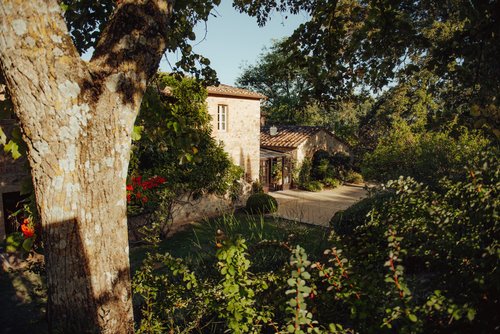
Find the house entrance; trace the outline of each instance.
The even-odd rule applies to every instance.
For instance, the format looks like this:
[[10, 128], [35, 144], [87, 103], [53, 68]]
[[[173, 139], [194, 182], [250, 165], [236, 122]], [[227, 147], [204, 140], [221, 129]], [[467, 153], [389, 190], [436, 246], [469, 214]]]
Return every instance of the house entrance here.
[[288, 190], [290, 187], [292, 179], [291, 174], [292, 170], [291, 157], [286, 153], [265, 149], [261, 149], [260, 154], [260, 182], [265, 192], [283, 190]]

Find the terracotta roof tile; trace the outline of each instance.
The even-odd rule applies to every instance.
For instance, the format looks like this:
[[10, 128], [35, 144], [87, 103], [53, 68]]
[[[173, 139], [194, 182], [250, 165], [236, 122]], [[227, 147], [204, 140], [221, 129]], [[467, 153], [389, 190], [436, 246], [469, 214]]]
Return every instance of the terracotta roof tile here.
[[270, 135], [270, 126], [265, 126], [261, 127], [261, 131], [260, 135], [261, 141], [261, 147], [272, 147], [295, 148], [308, 139], [308, 138], [324, 128], [317, 126], [300, 126], [290, 125], [286, 126], [280, 125], [282, 126], [277, 126], [277, 134], [273, 136]]
[[247, 89], [238, 88], [227, 85], [221, 84], [218, 86], [208, 86], [207, 89], [208, 95], [229, 96], [246, 98], [253, 99], [265, 99], [266, 97], [265, 95], [247, 90]]

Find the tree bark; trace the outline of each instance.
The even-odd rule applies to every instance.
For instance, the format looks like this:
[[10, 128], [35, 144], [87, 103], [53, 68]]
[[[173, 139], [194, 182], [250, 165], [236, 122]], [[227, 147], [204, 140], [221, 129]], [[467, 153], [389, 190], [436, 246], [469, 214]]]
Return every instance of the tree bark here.
[[133, 333], [133, 322], [128, 247], [125, 189], [133, 125], [148, 81], [156, 71], [166, 46], [166, 31], [172, 8], [171, 2], [156, 0], [121, 1], [103, 32], [90, 64], [81, 60], [70, 38], [57, 0], [1, 0], [0, 5], [0, 68], [4, 73], [27, 146], [38, 209], [41, 217], [47, 269], [49, 327], [52, 332], [77, 333]]

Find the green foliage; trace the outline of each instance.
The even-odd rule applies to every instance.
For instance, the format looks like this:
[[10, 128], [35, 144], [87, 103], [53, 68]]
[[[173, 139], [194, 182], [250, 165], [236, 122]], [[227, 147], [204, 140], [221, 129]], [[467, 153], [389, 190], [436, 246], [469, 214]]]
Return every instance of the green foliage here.
[[234, 240], [223, 240], [217, 252], [217, 277], [200, 278], [188, 268], [184, 261], [175, 258], [168, 254], [149, 254], [143, 263], [142, 267], [134, 276], [134, 291], [141, 299], [141, 317], [138, 333], [162, 333], [166, 332], [187, 333], [199, 330], [211, 322], [210, 318], [214, 317], [225, 320], [224, 326], [213, 324], [217, 328], [224, 328], [234, 333], [259, 333], [263, 325], [270, 321], [271, 313], [264, 308], [260, 308], [255, 299], [256, 293], [262, 293], [268, 289], [268, 282], [272, 281], [272, 274], [265, 274], [258, 277], [249, 272], [250, 262], [247, 258], [247, 246], [244, 240], [238, 237]]
[[299, 172], [298, 182], [299, 188], [306, 190], [315, 192], [323, 190], [323, 186], [334, 188], [339, 186], [341, 183], [339, 179], [343, 176], [349, 164], [349, 156], [348, 156], [342, 152], [337, 152], [332, 155], [325, 151], [318, 151], [314, 154], [312, 159], [304, 159], [304, 160]]
[[479, 153], [487, 149], [489, 141], [477, 131], [469, 131], [465, 128], [459, 127], [457, 136], [449, 129], [442, 132], [433, 131], [416, 133], [404, 122], [396, 122], [392, 133], [382, 138], [374, 151], [365, 156], [362, 166], [363, 173], [367, 178], [385, 182], [391, 179], [396, 179], [400, 176], [410, 176], [433, 187], [437, 186], [440, 179], [445, 176], [452, 178], [462, 177], [464, 164], [477, 161]]
[[[250, 262], [260, 248], [274, 252], [281, 243], [263, 240], [248, 252], [243, 240], [218, 232], [215, 239], [218, 246], [217, 272], [223, 277], [209, 275], [202, 280], [198, 279], [199, 290], [192, 290], [196, 295], [185, 295], [181, 305], [186, 309], [200, 307], [196, 303], [203, 295], [201, 323], [206, 325], [213, 319], [222, 319], [224, 328], [234, 332], [265, 331], [299, 333], [324, 331], [350, 333], [359, 332], [368, 333], [494, 332], [500, 321], [496, 311], [500, 289], [497, 269], [500, 263], [498, 239], [500, 177], [498, 152], [493, 149], [484, 153], [477, 163], [471, 162], [463, 179], [443, 179], [438, 191], [408, 178], [389, 182], [384, 192], [362, 203], [343, 216], [351, 222], [334, 223], [331, 247], [324, 252], [324, 256], [311, 261], [301, 247], [291, 247], [287, 242], [282, 246], [290, 252], [290, 265], [280, 264], [279, 269], [261, 271]], [[159, 316], [169, 313], [143, 314], [153, 325]], [[178, 286], [171, 289], [186, 289], [185, 284], [177, 280]], [[179, 316], [174, 322], [179, 323], [192, 318]], [[165, 319], [158, 323], [163, 326], [169, 322]]]
[[333, 177], [333, 171], [330, 167], [330, 154], [324, 151], [319, 151], [313, 154], [311, 175], [313, 179], [318, 180], [323, 179], [327, 177]]
[[448, 91], [448, 105], [466, 104], [472, 99], [480, 101], [479, 105], [498, 104], [495, 98], [498, 94], [500, 66], [496, 60], [500, 45], [495, 23], [498, 19], [497, 2], [473, 2], [453, 1], [449, 2], [435, 1], [414, 1], [406, 0], [395, 3], [388, 0], [374, 2], [365, 0], [322, 1], [318, 0], [308, 1], [296, 0], [271, 2], [263, 0], [254, 1], [238, 0], [233, 5], [239, 10], [257, 18], [258, 23], [262, 26], [266, 23], [274, 9], [283, 12], [298, 13], [304, 10], [310, 19], [298, 27], [291, 37], [283, 43], [290, 62], [305, 70], [318, 99], [327, 100], [350, 94], [354, 87], [368, 87], [373, 91], [388, 85], [392, 80], [404, 82], [413, 73], [424, 70], [431, 72], [440, 79], [428, 84], [433, 89], [455, 87]]
[[318, 192], [323, 190], [323, 184], [319, 181], [313, 180], [315, 181], [310, 181], [310, 182], [303, 185], [302, 185], [301, 189], [302, 189], [313, 192]]
[[[195, 333], [204, 330], [215, 333], [226, 331], [234, 333], [263, 333], [271, 331], [285, 334], [292, 328], [294, 333], [327, 332], [317, 322], [312, 320], [312, 312], [307, 309], [308, 300], [313, 301], [315, 293], [313, 275], [316, 271], [303, 248], [298, 246], [292, 248], [288, 243], [275, 240], [258, 239], [247, 243], [241, 236], [235, 236], [235, 217], [226, 217], [221, 225], [227, 233], [221, 230], [217, 230], [215, 243], [206, 252], [207, 257], [215, 261], [204, 261], [196, 266], [196, 272], [188, 267], [196, 262], [177, 259], [168, 254], [161, 254], [157, 247], [154, 255], [150, 253], [134, 276], [134, 289], [135, 297], [140, 303], [139, 333]], [[249, 258], [256, 259], [256, 255], [264, 252], [275, 254], [279, 249], [286, 250], [287, 255], [276, 270], [263, 270], [266, 266], [265, 262], [252, 263]], [[329, 332], [344, 332], [341, 325], [331, 324]]]
[[347, 209], [336, 212], [330, 221], [330, 226], [332, 227], [336, 234], [343, 236], [344, 235], [349, 235], [359, 226], [363, 225], [370, 220], [371, 216], [372, 210], [382, 211], [385, 206], [389, 204], [390, 199], [394, 197], [393, 193], [386, 191], [380, 191], [354, 204]]
[[[216, 73], [210, 66], [210, 62], [207, 58], [193, 52], [192, 43], [196, 38], [194, 27], [200, 22], [206, 22], [210, 15], [214, 15], [214, 8], [220, 4], [220, 0], [205, 0], [207, 1], [174, 2], [173, 14], [168, 27], [160, 27], [169, 31], [167, 50], [171, 52], [180, 51], [180, 58], [173, 66], [174, 71], [191, 73], [197, 78], [204, 77], [207, 82], [217, 82]], [[119, 2], [112, 0], [93, 1], [89, 0], [65, 0], [60, 3], [64, 13], [64, 17], [77, 50], [82, 54], [86, 52], [97, 44], [100, 34], [116, 8]], [[121, 9], [133, 11], [137, 10], [132, 3], [124, 3]], [[131, 27], [135, 22], [130, 22]]]
[[312, 163], [311, 159], [307, 158], [305, 158], [302, 163], [299, 169], [297, 180], [297, 183], [299, 187], [303, 187], [311, 181], [311, 177]]
[[137, 333], [163, 333], [171, 331], [182, 333], [188, 333], [192, 329], [196, 327], [212, 298], [211, 294], [213, 291], [205, 286], [203, 282], [198, 282], [197, 278], [181, 260], [174, 258], [168, 254], [149, 254], [143, 263], [142, 268], [134, 275], [133, 286], [134, 293], [141, 298], [141, 316]]
[[364, 183], [363, 182], [363, 177], [361, 174], [351, 170], [349, 170], [345, 176], [345, 181], [349, 183], [360, 184]]
[[[336, 232], [335, 245], [342, 247], [349, 258], [354, 272], [364, 276], [363, 280], [372, 282], [363, 289], [367, 299], [378, 300], [380, 308], [363, 305], [363, 313], [369, 314], [372, 319], [378, 318], [385, 327], [396, 329], [400, 332], [489, 332], [500, 323], [498, 316], [494, 311], [497, 303], [489, 297], [498, 295], [500, 288], [496, 269], [500, 263], [499, 250], [497, 241], [499, 196], [499, 168], [498, 153], [493, 147], [477, 163], [472, 161], [462, 179], [442, 179], [437, 191], [409, 179], [401, 179], [387, 183], [387, 188], [392, 194], [389, 201], [372, 205], [375, 209], [366, 217], [354, 218], [356, 213], [343, 216], [352, 219], [349, 223], [337, 220], [332, 223]], [[363, 318], [358, 318], [360, 328], [373, 326]], [[386, 271], [380, 271], [379, 263], [385, 263]], [[356, 318], [362, 314], [359, 304]], [[363, 216], [368, 208], [364, 208], [359, 216]]]
[[6, 251], [9, 252], [15, 252], [21, 249], [23, 244], [24, 240], [23, 234], [20, 232], [16, 232], [9, 234], [6, 238], [5, 243], [6, 241]]
[[320, 125], [333, 130], [342, 137], [351, 143], [356, 140], [355, 136], [360, 117], [366, 113], [369, 106], [370, 97], [364, 94], [344, 96], [327, 101], [317, 98], [331, 87], [316, 85], [315, 81], [316, 77], [309, 74], [307, 66], [292, 59], [294, 51], [290, 51], [286, 40], [276, 41], [269, 49], [264, 49], [260, 55], [257, 64], [245, 68], [236, 83], [240, 87], [246, 88], [263, 94], [268, 97], [263, 103], [262, 110], [269, 124]]
[[2, 145], [5, 153], [10, 153], [10, 154], [14, 160], [19, 158], [26, 153], [26, 145], [22, 138], [21, 131], [19, 127], [15, 126], [10, 133], [6, 134], [4, 131], [0, 129], [1, 133], [0, 134], [0, 145]]
[[271, 321], [267, 312], [256, 310], [255, 289], [264, 290], [268, 289], [268, 284], [264, 281], [259, 281], [252, 277], [248, 271], [250, 267], [250, 261], [248, 260], [247, 247], [244, 239], [238, 238], [235, 241], [227, 240], [223, 242], [223, 246], [218, 250], [216, 255], [219, 262], [217, 263], [219, 271], [223, 278], [221, 282], [224, 302], [219, 309], [220, 316], [226, 320], [228, 329], [233, 333], [259, 333], [263, 324]]
[[248, 212], [261, 214], [268, 213], [272, 213], [278, 211], [278, 204], [275, 198], [267, 194], [263, 193], [257, 193], [249, 196], [246, 205], [246, 209]]
[[350, 161], [350, 157], [347, 153], [343, 152], [336, 152], [332, 154], [325, 151], [320, 150], [313, 155], [312, 162], [311, 179], [321, 181], [323, 182], [326, 179], [330, 179], [334, 178], [342, 180], [345, 180], [346, 175], [350, 169], [351, 164]]
[[292, 296], [287, 302], [288, 307], [286, 309], [290, 316], [287, 321], [286, 332], [300, 334], [313, 332], [318, 333], [319, 329], [315, 327], [317, 321], [312, 320], [313, 316], [312, 313], [307, 310], [306, 298], [309, 298], [313, 288], [307, 286], [307, 282], [311, 277], [310, 273], [306, 270], [310, 267], [311, 263], [308, 259], [304, 249], [299, 246], [297, 246], [292, 252], [290, 259], [290, 266], [292, 267], [291, 276], [287, 281], [287, 284], [289, 288], [285, 293]]
[[313, 119], [317, 112], [308, 99], [304, 98], [310, 88], [305, 75], [305, 71], [293, 63], [288, 61], [289, 54], [283, 49], [280, 40], [273, 44], [269, 50], [264, 49], [257, 64], [245, 68], [236, 83], [238, 86], [256, 91], [263, 94], [267, 97], [263, 104], [263, 110], [269, 122], [283, 124], [309, 124]]
[[333, 178], [332, 178], [326, 177], [328, 178], [324, 178], [321, 182], [323, 184], [327, 187], [330, 188], [334, 188], [338, 187], [342, 184], [340, 180]]
[[196, 196], [205, 192], [223, 195], [229, 190], [233, 197], [237, 197], [239, 193], [237, 180], [241, 178], [242, 170], [233, 165], [221, 146], [211, 136], [211, 131], [208, 114], [205, 103], [207, 95], [206, 91], [197, 80], [166, 74], [159, 74], [152, 84], [148, 86], [136, 124], [141, 130], [140, 139], [134, 143], [134, 156], [132, 160], [130, 174], [161, 175], [167, 179], [169, 190], [174, 193], [179, 192], [192, 192]]

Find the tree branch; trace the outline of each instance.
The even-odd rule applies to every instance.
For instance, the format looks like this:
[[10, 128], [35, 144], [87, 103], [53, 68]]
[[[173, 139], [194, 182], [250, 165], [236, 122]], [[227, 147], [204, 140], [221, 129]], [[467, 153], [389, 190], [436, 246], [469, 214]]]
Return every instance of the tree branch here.
[[127, 99], [141, 98], [148, 81], [156, 72], [167, 45], [167, 34], [173, 6], [171, 0], [128, 0], [120, 2], [113, 15], [102, 32], [90, 62], [94, 79], [104, 79], [115, 76], [116, 90], [121, 90]]

